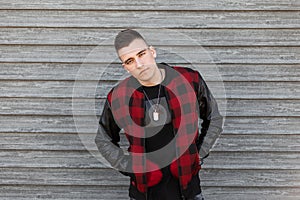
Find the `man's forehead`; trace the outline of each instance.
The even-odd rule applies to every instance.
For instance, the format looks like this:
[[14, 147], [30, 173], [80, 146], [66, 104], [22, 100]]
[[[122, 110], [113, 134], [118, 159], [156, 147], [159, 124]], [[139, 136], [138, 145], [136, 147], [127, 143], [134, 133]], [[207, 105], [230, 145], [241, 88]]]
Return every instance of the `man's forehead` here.
[[143, 47], [141, 47], [137, 48], [124, 50], [122, 49], [119, 50], [119, 56], [122, 57], [120, 56], [124, 57], [124, 56], [128, 57], [133, 56], [146, 49], [147, 49], [147, 46]]
[[118, 53], [119, 57], [124, 56], [130, 55], [134, 55], [143, 50], [147, 48], [148, 47], [146, 43], [142, 40], [140, 39], [136, 39], [127, 46], [122, 48], [118, 50]]

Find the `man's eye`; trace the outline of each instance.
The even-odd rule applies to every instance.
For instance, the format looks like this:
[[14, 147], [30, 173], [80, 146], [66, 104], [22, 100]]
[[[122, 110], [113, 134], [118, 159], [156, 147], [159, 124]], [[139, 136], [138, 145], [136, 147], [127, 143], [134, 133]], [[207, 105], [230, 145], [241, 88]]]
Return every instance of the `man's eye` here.
[[139, 53], [139, 57], [141, 57], [146, 54], [146, 51], [141, 52]]
[[131, 59], [129, 60], [128, 60], [124, 63], [127, 65], [134, 63], [133, 62], [133, 60]]

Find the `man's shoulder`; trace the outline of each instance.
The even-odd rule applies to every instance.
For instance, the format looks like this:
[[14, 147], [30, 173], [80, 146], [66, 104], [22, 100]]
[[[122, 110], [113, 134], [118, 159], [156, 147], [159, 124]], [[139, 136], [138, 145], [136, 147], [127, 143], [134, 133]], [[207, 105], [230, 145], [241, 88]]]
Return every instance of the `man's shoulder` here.
[[196, 73], [198, 72], [193, 69], [188, 67], [178, 66], [173, 66], [172, 68], [181, 73]]
[[168, 64], [164, 63], [161, 64], [164, 64], [173, 69], [182, 74], [187, 73], [196, 74], [199, 72], [189, 67], [185, 67], [177, 65], [174, 65], [172, 66]]
[[129, 76], [115, 84], [110, 90], [108, 93], [107, 97], [110, 103], [112, 99], [112, 95], [117, 89], [117, 91], [114, 96], [115, 99], [116, 97], [116, 96], [120, 95], [119, 91], [125, 91], [129, 88], [131, 88], [131, 89], [136, 87], [136, 83], [135, 79], [131, 76]]
[[201, 74], [197, 71], [189, 67], [177, 66], [178, 65], [170, 67], [182, 75], [187, 79], [190, 81], [199, 81], [199, 76], [200, 78], [199, 74]]

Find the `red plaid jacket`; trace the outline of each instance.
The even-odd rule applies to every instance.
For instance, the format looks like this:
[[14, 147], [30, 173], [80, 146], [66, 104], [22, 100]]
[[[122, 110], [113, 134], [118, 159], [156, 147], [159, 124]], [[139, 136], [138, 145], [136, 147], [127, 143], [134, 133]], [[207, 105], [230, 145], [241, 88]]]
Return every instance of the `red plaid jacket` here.
[[[159, 166], [147, 159], [145, 152], [145, 132], [144, 121], [145, 109], [144, 105], [145, 98], [143, 93], [140, 89], [141, 86], [135, 78], [129, 77], [120, 83], [109, 92], [108, 97], [108, 105], [106, 104], [100, 120], [100, 127], [96, 139], [96, 143], [100, 152], [112, 165], [124, 170], [119, 171], [133, 172], [135, 184], [140, 192], [146, 192], [147, 188], [158, 183], [160, 179], [161, 174]], [[178, 67], [172, 67], [165, 65], [158, 65], [165, 68], [166, 72], [165, 82], [166, 96], [171, 114], [174, 131], [175, 145], [177, 157], [169, 166], [173, 175], [178, 178], [182, 189], [186, 189], [193, 175], [197, 174], [200, 169], [198, 149], [201, 144], [198, 128], [198, 116], [210, 116], [211, 109], [209, 105], [203, 101], [203, 96], [210, 99], [210, 93], [205, 85], [207, 91], [203, 91], [203, 80], [198, 72], [188, 68]], [[103, 132], [108, 135], [112, 142], [118, 146], [120, 129], [123, 129], [130, 145], [128, 149], [131, 155], [127, 157], [117, 148], [113, 153], [112, 149], [108, 148], [106, 143], [102, 143]], [[204, 137], [209, 125], [209, 120], [207, 124], [202, 125], [202, 137]], [[200, 91], [208, 92], [209, 94], [199, 94]], [[113, 118], [108, 116], [109, 115], [113, 116]]]

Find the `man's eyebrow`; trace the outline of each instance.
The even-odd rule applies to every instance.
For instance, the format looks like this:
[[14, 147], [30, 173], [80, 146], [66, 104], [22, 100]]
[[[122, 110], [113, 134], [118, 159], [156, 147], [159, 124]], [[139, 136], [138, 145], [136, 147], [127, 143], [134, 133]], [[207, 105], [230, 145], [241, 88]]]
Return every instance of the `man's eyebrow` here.
[[138, 55], [143, 52], [147, 50], [147, 48], [146, 48], [142, 50], [135, 55]]
[[127, 59], [123, 62], [125, 63], [131, 59], [134, 59], [131, 57]]
[[[136, 54], [137, 55], [138, 55], [147, 50], [147, 48], [146, 48], [144, 49], [143, 49]], [[134, 58], [132, 57], [131, 57], [127, 59], [123, 62], [125, 63], [129, 60]]]

